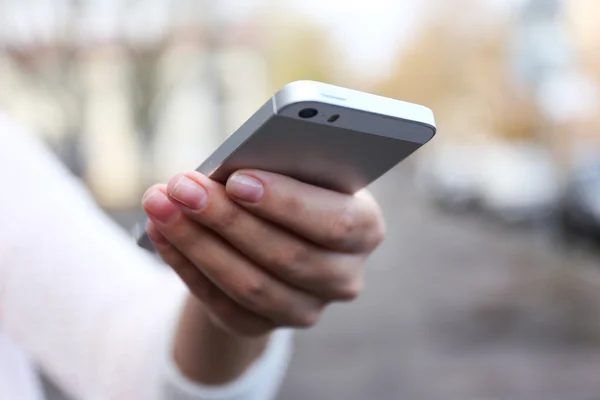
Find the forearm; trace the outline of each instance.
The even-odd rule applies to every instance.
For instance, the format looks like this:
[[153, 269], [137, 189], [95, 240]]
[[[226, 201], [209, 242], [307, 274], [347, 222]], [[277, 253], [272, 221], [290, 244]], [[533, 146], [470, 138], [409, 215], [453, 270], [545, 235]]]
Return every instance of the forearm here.
[[227, 332], [213, 322], [200, 302], [194, 297], [190, 295], [187, 299], [176, 329], [173, 347], [173, 358], [181, 373], [192, 381], [207, 385], [223, 385], [235, 380], [241, 376], [261, 355], [267, 346], [270, 336], [267, 335], [255, 338], [247, 338], [231, 334]]
[[[74, 398], [176, 400], [237, 399], [266, 400], [274, 398], [288, 363], [291, 349], [290, 331], [276, 331], [262, 355], [260, 350], [233, 369], [220, 367], [210, 372], [229, 371], [197, 380], [184, 379], [178, 366], [173, 363], [173, 345], [176, 320], [188, 321], [180, 315], [188, 292], [174, 274], [132, 244], [131, 238], [101, 212], [78, 182], [37, 142], [0, 115], [0, 181], [6, 190], [0, 216], [0, 329], [17, 340], [19, 345]], [[239, 348], [234, 342], [208, 340], [182, 341], [180, 347], [193, 356], [226, 364], [227, 348]], [[245, 371], [255, 358], [257, 360], [245, 375], [230, 385], [206, 386], [194, 384], [203, 381], [227, 381]], [[199, 319], [187, 326], [185, 336], [193, 337], [201, 324]], [[197, 370], [182, 362], [182, 369], [194, 379]], [[204, 371], [210, 370], [210, 362], [192, 364]], [[185, 314], [193, 315], [194, 307], [189, 307]], [[215, 337], [207, 328], [203, 335]], [[235, 359], [239, 353], [235, 351], [229, 359]]]

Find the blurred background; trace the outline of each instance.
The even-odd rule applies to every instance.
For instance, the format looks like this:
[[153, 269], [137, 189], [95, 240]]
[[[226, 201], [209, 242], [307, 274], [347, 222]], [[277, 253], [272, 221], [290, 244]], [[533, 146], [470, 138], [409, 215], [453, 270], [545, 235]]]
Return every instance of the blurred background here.
[[[389, 229], [387, 241], [370, 260], [366, 292], [356, 304], [331, 307], [319, 327], [298, 334], [296, 353], [281, 394], [281, 399], [498, 399], [591, 400], [600, 397], [600, 277], [598, 245], [600, 241], [600, 5], [597, 0], [323, 0], [310, 2], [289, 0], [0, 0], [0, 107], [42, 138], [89, 188], [101, 206], [127, 230], [140, 218], [139, 201], [145, 188], [180, 171], [194, 168], [281, 86], [296, 79], [313, 79], [422, 104], [434, 109], [440, 132], [429, 145], [371, 186], [384, 209]], [[50, 398], [63, 399], [57, 388], [47, 381]]]

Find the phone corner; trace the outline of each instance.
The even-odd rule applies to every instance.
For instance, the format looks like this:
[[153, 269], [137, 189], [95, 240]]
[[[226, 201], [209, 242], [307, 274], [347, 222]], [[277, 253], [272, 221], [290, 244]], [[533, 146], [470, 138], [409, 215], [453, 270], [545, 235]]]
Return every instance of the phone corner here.
[[276, 114], [280, 114], [286, 108], [295, 104], [306, 102], [317, 102], [321, 100], [319, 94], [319, 87], [326, 84], [310, 80], [297, 80], [288, 83], [280, 89], [277, 92], [273, 97], [273, 109]]

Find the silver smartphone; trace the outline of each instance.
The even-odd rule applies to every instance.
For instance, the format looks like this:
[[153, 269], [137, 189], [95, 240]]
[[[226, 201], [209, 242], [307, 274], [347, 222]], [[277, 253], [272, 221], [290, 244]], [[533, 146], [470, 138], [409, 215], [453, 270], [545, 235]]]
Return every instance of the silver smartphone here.
[[[433, 112], [426, 107], [314, 81], [296, 81], [284, 86], [219, 147], [197, 170], [218, 182], [225, 183], [228, 177], [237, 170], [250, 168], [279, 173], [313, 185], [345, 193], [351, 194], [370, 184], [432, 139], [437, 132]], [[142, 228], [138, 228], [138, 245], [153, 252], [153, 246]]]

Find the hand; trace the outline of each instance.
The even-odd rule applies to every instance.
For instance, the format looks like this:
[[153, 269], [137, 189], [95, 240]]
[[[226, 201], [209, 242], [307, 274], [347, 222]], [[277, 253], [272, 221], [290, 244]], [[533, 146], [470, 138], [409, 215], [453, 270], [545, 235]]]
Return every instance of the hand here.
[[250, 170], [235, 172], [224, 186], [195, 171], [177, 175], [166, 185], [155, 185], [144, 196], [143, 205], [149, 219], [146, 229], [158, 253], [178, 274], [195, 296], [203, 303], [212, 319], [228, 331], [243, 336], [263, 335], [278, 327], [308, 327], [315, 324], [325, 306], [331, 302], [354, 300], [361, 291], [363, 283], [363, 266], [368, 256], [384, 238], [384, 225], [379, 206], [366, 191], [350, 196], [318, 188], [281, 175], [259, 171]]

